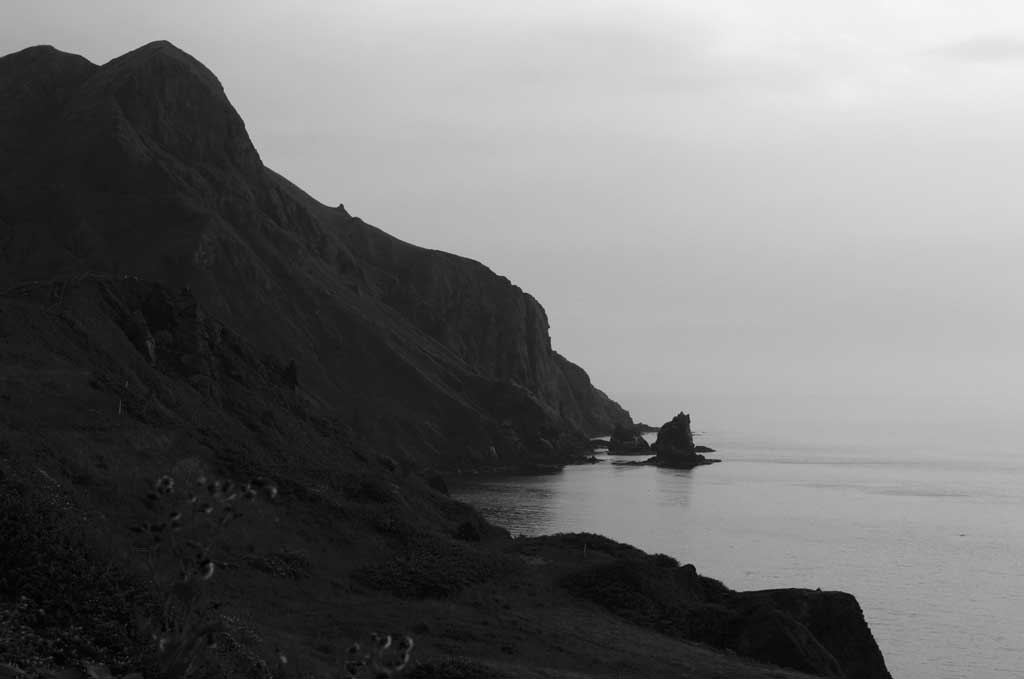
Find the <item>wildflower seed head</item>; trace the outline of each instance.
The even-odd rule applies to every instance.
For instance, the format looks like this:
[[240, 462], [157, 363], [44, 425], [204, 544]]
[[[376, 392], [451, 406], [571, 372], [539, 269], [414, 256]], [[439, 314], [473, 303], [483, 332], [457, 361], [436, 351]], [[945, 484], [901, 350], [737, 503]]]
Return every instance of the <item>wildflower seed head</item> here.
[[215, 571], [215, 565], [213, 561], [206, 559], [201, 562], [199, 568], [199, 577], [204, 580], [208, 580], [211, 579]]
[[156, 492], [161, 495], [168, 495], [173, 491], [175, 483], [173, 478], [167, 475], [163, 475], [156, 480], [155, 487]]

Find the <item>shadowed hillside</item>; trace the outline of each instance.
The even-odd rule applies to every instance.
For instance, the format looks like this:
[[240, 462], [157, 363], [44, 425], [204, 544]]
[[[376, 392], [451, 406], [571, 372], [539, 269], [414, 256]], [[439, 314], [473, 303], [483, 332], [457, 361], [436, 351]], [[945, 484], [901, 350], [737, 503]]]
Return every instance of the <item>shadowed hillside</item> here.
[[301, 386], [378, 431], [378, 443], [397, 455], [443, 464], [505, 465], [534, 457], [556, 462], [583, 451], [583, 437], [630, 421], [629, 414], [591, 385], [584, 371], [552, 351], [545, 311], [530, 295], [475, 261], [406, 244], [337, 208], [325, 207], [264, 165], [213, 73], [169, 43], [158, 41], [98, 67], [48, 47], [31, 48], [0, 59], [0, 261], [0, 289], [32, 280], [66, 279], [87, 273], [128, 274], [190, 289], [210, 312], [262, 349], [296, 362]]
[[[194, 676], [229, 677], [335, 676], [350, 644], [374, 631], [413, 636], [417, 647], [409, 677], [803, 677], [747, 659], [849, 679], [884, 679], [889, 676], [855, 600], [847, 594], [800, 591], [736, 594], [672, 560], [591, 535], [513, 539], [446, 494], [443, 481], [383, 454], [357, 428], [332, 418], [324, 402], [292, 389], [285, 361], [257, 352], [243, 337], [211, 318], [188, 292], [130, 278], [91, 277], [77, 282], [21, 286], [0, 296], [0, 670], [8, 663], [29, 677], [76, 677], [93, 662], [116, 674], [174, 677], [182, 656], [195, 667]], [[290, 669], [274, 665], [281, 652], [293, 660]]]

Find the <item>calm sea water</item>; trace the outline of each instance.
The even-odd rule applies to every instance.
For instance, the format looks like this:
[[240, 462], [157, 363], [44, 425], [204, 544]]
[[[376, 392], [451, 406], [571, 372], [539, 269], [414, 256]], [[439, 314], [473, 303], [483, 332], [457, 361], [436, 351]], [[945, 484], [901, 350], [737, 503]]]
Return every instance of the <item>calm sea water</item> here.
[[723, 463], [690, 471], [614, 466], [609, 457], [601, 464], [568, 468], [560, 474], [530, 477], [457, 479], [454, 493], [515, 534], [590, 531], [673, 556], [736, 589], [802, 587], [845, 590], [855, 594], [896, 679], [1016, 679], [1024, 675], [1024, 426], [1007, 403], [998, 400], [910, 399], [882, 403], [876, 399], [746, 399], [701, 397], [690, 402], [699, 442], [716, 448]]

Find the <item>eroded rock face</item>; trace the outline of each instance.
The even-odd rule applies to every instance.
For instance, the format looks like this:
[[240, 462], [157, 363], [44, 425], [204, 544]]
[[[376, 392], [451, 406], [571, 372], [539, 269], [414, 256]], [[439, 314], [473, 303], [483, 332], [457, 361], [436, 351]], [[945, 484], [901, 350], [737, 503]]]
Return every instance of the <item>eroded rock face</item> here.
[[652, 448], [660, 454], [668, 456], [689, 456], [695, 454], [695, 448], [691, 429], [690, 416], [685, 413], [681, 412], [671, 420], [663, 425], [659, 430], [657, 438]]
[[710, 448], [694, 446], [689, 414], [681, 413], [660, 428], [657, 439], [651, 448], [658, 454], [643, 463], [665, 467], [680, 469], [691, 469], [698, 466], [714, 463], [720, 460], [705, 457], [701, 452], [713, 452]]
[[[743, 643], [747, 649], [756, 651], [748, 654], [758, 657], [756, 648], [769, 649], [773, 646], [767, 637], [756, 631], [756, 617], [760, 611], [769, 609], [797, 624], [813, 637], [834, 661], [841, 673], [825, 676], [838, 676], [847, 679], [873, 679], [890, 677], [885, 662], [855, 596], [844, 592], [794, 589], [783, 589], [738, 593], [731, 604], [752, 621], [744, 631]], [[813, 657], [821, 656], [815, 648]], [[812, 654], [810, 650], [806, 654], [808, 661]], [[795, 661], [786, 666], [797, 667]], [[817, 668], [825, 664], [811, 664]], [[788, 621], [785, 626], [793, 627]]]
[[625, 426], [617, 425], [613, 431], [608, 444], [608, 448], [609, 452], [619, 454], [646, 454], [650, 452], [650, 446], [643, 437], [641, 432], [634, 426]]
[[416, 458], [435, 465], [516, 464], [525, 459], [557, 457], [585, 447], [584, 434], [608, 433], [617, 424], [632, 424], [628, 413], [592, 385], [585, 372], [552, 350], [545, 311], [533, 297], [476, 261], [404, 243], [338, 208], [322, 205], [264, 165], [216, 77], [196, 60], [165, 41], [147, 45], [101, 66], [51, 48], [31, 48], [0, 60], [0, 289], [31, 280], [73, 279], [86, 273], [127, 274], [189, 290], [207, 312], [264, 351], [294, 360], [300, 388], [327, 400], [396, 458]]
[[[718, 581], [699, 575], [692, 565], [682, 565], [663, 555], [647, 555], [634, 548], [595, 535], [577, 534], [536, 538], [521, 545], [526, 550], [533, 544], [548, 546], [550, 555], [566, 548], [571, 560], [560, 584], [573, 595], [591, 601], [632, 622], [674, 636], [725, 649], [772, 664], [821, 676], [849, 679], [892, 679], [855, 597], [843, 592], [794, 589], [742, 592], [731, 591]], [[588, 563], [582, 563], [569, 549], [578, 550], [582, 543], [588, 544]]]

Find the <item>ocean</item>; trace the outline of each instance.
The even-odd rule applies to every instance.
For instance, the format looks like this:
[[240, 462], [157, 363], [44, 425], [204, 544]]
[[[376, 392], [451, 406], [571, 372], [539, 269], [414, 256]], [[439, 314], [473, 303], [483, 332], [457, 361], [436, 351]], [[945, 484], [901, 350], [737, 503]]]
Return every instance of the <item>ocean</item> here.
[[488, 518], [520, 535], [589, 531], [672, 556], [737, 590], [796, 587], [843, 590], [855, 594], [895, 679], [1000, 679], [1024, 677], [1024, 424], [1006, 400], [957, 398], [758, 398], [697, 396], [687, 400], [697, 442], [715, 448], [722, 463], [687, 471], [613, 465], [608, 455], [601, 464], [573, 466], [558, 474], [521, 477], [468, 477], [454, 480], [453, 495], [478, 507]]

